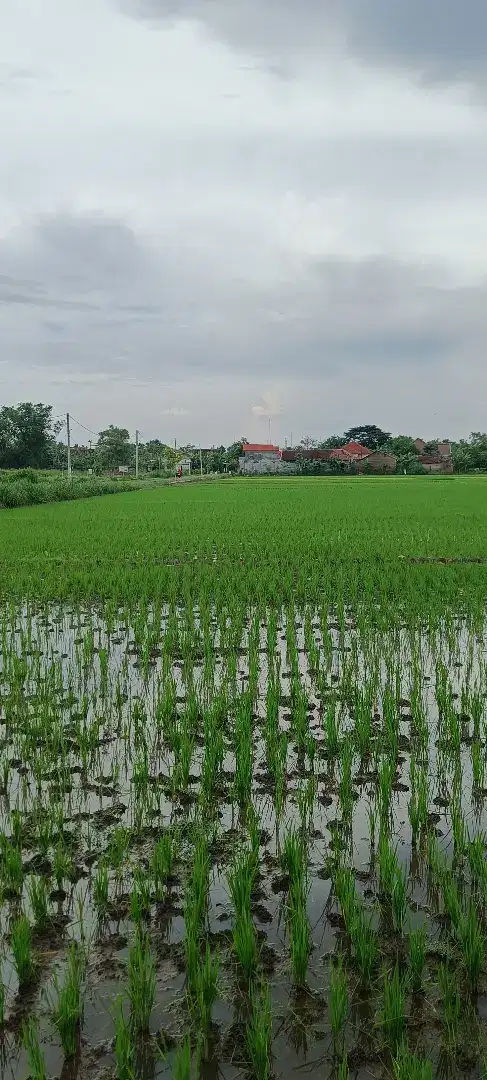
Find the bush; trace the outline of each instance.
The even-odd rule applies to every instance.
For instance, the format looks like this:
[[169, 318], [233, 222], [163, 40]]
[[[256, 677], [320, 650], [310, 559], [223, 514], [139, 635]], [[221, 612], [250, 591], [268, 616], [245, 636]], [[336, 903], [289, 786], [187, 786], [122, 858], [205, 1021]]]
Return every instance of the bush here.
[[[115, 493], [127, 490], [127, 485], [111, 479], [91, 477], [76, 477], [69, 481], [67, 477], [37, 474], [34, 473], [35, 479], [31, 476], [32, 470], [12, 471], [7, 480], [4, 473], [0, 481], [0, 506], [9, 509], [43, 503], [78, 499]], [[130, 488], [135, 485], [131, 481]]]

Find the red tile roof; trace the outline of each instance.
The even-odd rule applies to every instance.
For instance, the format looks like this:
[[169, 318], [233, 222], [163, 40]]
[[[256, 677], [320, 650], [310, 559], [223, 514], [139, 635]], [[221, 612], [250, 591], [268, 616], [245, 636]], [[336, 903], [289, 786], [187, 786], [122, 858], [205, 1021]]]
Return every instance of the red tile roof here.
[[247, 443], [242, 445], [242, 450], [244, 453], [257, 452], [280, 453], [279, 447], [271, 444], [257, 444]]

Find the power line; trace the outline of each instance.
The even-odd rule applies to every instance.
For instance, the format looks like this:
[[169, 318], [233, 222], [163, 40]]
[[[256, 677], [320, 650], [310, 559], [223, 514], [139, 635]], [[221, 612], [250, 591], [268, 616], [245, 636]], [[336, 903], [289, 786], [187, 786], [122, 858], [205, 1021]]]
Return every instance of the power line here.
[[84, 430], [91, 434], [96, 436], [98, 439], [99, 435], [99, 432], [95, 432], [80, 422], [70, 414], [70, 416], [71, 420]]

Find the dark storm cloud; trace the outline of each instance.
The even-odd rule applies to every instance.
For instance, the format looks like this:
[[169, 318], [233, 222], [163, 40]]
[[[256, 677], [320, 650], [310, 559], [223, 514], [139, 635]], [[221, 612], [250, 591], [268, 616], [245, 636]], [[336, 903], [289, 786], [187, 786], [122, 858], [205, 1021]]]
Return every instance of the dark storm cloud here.
[[[0, 351], [19, 367], [35, 364], [87, 372], [119, 372], [120, 378], [181, 379], [228, 374], [286, 378], [313, 377], [339, 368], [344, 377], [352, 378], [358, 364], [379, 367], [406, 364], [432, 366], [456, 353], [477, 352], [487, 332], [487, 288], [450, 288], [440, 273], [382, 258], [310, 260], [285, 281], [279, 277], [259, 286], [251, 276], [229, 277], [225, 249], [210, 261], [203, 250], [161, 244], [153, 249], [122, 222], [102, 217], [60, 215], [41, 219], [31, 230], [14, 230], [0, 245]], [[23, 307], [22, 319], [17, 318], [19, 305]]]
[[487, 5], [484, 0], [265, 0], [178, 0], [119, 0], [124, 10], [147, 19], [196, 19], [206, 25], [215, 36], [268, 61], [279, 72], [286, 73], [286, 64], [297, 55], [319, 58], [325, 63], [339, 43], [345, 44], [360, 60], [410, 69], [427, 81], [470, 81], [483, 83], [487, 74]]

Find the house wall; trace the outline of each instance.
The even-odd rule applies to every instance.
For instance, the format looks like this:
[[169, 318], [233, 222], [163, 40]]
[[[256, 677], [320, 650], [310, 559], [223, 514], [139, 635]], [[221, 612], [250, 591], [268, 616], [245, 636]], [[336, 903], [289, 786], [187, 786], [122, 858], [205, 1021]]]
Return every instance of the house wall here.
[[239, 458], [239, 470], [242, 474], [249, 475], [272, 475], [284, 473], [293, 473], [295, 469], [291, 462], [283, 462], [279, 454], [262, 452], [250, 452], [243, 455]]
[[356, 467], [362, 471], [368, 471], [369, 469], [375, 472], [386, 472], [391, 473], [395, 472], [397, 464], [397, 456], [386, 452], [377, 451], [372, 453], [364, 460], [358, 462]]
[[433, 462], [421, 462], [426, 472], [430, 473], [447, 474], [451, 474], [454, 470], [452, 458], [446, 458], [446, 459]]

